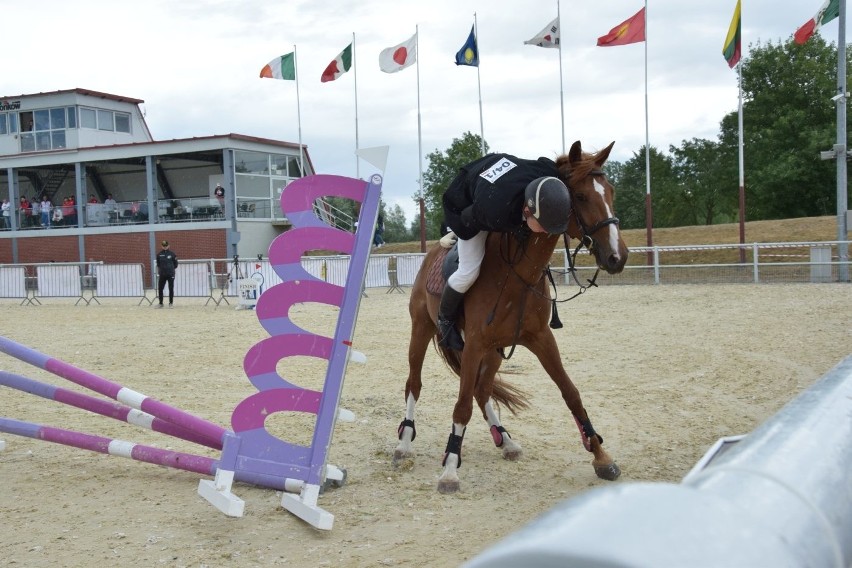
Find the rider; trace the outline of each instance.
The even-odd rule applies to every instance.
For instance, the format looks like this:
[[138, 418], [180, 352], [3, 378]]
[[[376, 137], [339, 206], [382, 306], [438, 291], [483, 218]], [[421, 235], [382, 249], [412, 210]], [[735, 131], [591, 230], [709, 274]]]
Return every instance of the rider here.
[[446, 223], [458, 238], [458, 269], [449, 278], [442, 294], [438, 315], [439, 345], [456, 350], [463, 349], [464, 343], [455, 324], [462, 306], [464, 294], [476, 281], [485, 252], [485, 243], [489, 232], [513, 232], [526, 226], [533, 232], [555, 234], [564, 233], [567, 229], [571, 202], [567, 187], [558, 177], [558, 170], [554, 161], [544, 157], [533, 160], [522, 159], [508, 154], [490, 154], [463, 167], [443, 195], [443, 207]]

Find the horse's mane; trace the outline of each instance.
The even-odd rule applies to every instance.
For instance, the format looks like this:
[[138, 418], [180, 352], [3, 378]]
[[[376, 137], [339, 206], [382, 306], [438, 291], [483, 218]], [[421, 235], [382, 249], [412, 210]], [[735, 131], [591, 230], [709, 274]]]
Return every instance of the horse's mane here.
[[598, 154], [591, 154], [583, 152], [579, 161], [571, 167], [570, 158], [568, 154], [559, 155], [556, 160], [556, 164], [561, 178], [567, 183], [573, 178], [582, 178], [588, 176], [590, 172], [598, 168], [596, 161]]

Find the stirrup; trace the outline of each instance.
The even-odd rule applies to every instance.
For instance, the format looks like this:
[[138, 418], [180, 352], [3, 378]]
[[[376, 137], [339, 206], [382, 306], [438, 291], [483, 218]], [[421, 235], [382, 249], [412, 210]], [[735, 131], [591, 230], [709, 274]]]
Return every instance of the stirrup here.
[[448, 320], [438, 319], [438, 329], [441, 337], [438, 343], [439, 346], [459, 351], [463, 350], [464, 346], [464, 342], [460, 334], [456, 328], [455, 322]]

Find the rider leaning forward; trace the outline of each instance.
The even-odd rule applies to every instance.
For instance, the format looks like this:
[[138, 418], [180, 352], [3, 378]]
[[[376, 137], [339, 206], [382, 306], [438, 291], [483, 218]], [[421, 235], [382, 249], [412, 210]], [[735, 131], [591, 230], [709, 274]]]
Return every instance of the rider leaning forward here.
[[464, 342], [455, 324], [462, 306], [464, 294], [473, 284], [478, 276], [484, 255], [488, 232], [514, 232], [526, 226], [533, 232], [555, 234], [564, 233], [567, 229], [571, 203], [567, 187], [558, 177], [558, 168], [553, 160], [543, 157], [533, 160], [522, 159], [508, 154], [490, 154], [463, 167], [443, 195], [443, 208], [446, 224], [458, 238], [458, 269], [449, 278], [443, 292], [438, 313], [438, 327], [441, 346], [457, 350], [463, 349]]

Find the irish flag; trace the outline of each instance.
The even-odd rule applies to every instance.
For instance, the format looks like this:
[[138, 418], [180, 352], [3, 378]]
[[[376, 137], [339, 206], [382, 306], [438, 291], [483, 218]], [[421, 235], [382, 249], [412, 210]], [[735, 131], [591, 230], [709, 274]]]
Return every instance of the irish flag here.
[[326, 67], [321, 76], [321, 82], [325, 82], [334, 81], [342, 75], [350, 70], [352, 65], [352, 45], [351, 43]]
[[723, 48], [723, 55], [728, 63], [729, 67], [732, 68], [741, 60], [741, 1], [737, 0], [733, 16]]
[[816, 15], [810, 20], [797, 29], [794, 35], [794, 41], [798, 44], [804, 44], [813, 35], [818, 31], [820, 27], [839, 16], [839, 0], [825, 0]]
[[260, 72], [260, 78], [266, 78], [286, 80], [296, 80], [295, 65], [295, 52], [291, 52], [274, 59], [264, 66]]

